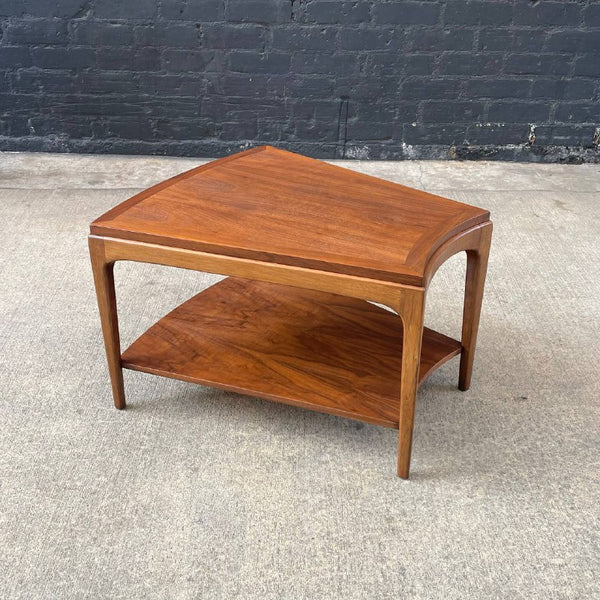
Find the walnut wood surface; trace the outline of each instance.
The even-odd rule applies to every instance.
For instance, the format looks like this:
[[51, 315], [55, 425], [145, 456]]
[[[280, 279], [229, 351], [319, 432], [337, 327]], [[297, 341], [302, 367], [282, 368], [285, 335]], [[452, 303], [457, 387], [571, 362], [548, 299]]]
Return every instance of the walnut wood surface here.
[[89, 236], [89, 247], [98, 305], [113, 396], [115, 406], [119, 409], [124, 409], [126, 405], [121, 364], [120, 343], [117, 312], [117, 307], [114, 282], [114, 263], [105, 261], [104, 244], [102, 240]]
[[[466, 390], [470, 384], [492, 228], [487, 211], [269, 147], [260, 147], [208, 164], [161, 183], [114, 208], [91, 224], [90, 249], [115, 406], [125, 408], [122, 367], [196, 382], [399, 429], [398, 476], [408, 478], [417, 388], [426, 376], [451, 357], [461, 353], [459, 387]], [[191, 299], [155, 324], [121, 356], [112, 265], [118, 260], [132, 260], [225, 274], [232, 277]], [[466, 250], [468, 259], [461, 343], [423, 327], [427, 287], [436, 270], [453, 254]], [[366, 302], [372, 299], [392, 307], [397, 315]]]
[[491, 222], [480, 228], [480, 243], [475, 247], [467, 250], [467, 264], [463, 312], [463, 321], [461, 342], [462, 348], [459, 375], [459, 390], [466, 391], [470, 387], [482, 302], [491, 242], [492, 226]]
[[[362, 300], [311, 290], [230, 277], [190, 299], [158, 322], [137, 340], [122, 356], [123, 367], [208, 385], [391, 427], [398, 427], [400, 411], [402, 358], [402, 323], [399, 316]], [[420, 363], [419, 384], [439, 366], [460, 352], [461, 343], [429, 329], [424, 329]]]
[[487, 211], [271, 147], [260, 147], [209, 163], [151, 188], [116, 207], [91, 224], [92, 234], [313, 269], [419, 286], [424, 285], [428, 259], [447, 239], [489, 219]]

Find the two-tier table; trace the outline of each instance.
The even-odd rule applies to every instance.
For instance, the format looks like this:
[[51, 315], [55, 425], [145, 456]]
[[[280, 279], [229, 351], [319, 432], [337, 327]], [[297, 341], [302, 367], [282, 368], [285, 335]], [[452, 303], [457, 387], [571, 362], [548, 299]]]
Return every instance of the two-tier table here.
[[[466, 390], [470, 383], [492, 228], [488, 211], [270, 147], [259, 147], [203, 165], [159, 184], [118, 205], [91, 224], [90, 250], [115, 407], [125, 408], [122, 368], [126, 368], [203, 384], [384, 426], [399, 429], [398, 476], [408, 478], [416, 393], [424, 379], [446, 361], [460, 353], [459, 389]], [[121, 355], [113, 274], [115, 261], [140, 261], [230, 276], [195, 296], [161, 319]], [[458, 251], [467, 251], [467, 266], [461, 342], [424, 327], [425, 298], [429, 282], [440, 265]], [[394, 313], [372, 303], [388, 306]]]

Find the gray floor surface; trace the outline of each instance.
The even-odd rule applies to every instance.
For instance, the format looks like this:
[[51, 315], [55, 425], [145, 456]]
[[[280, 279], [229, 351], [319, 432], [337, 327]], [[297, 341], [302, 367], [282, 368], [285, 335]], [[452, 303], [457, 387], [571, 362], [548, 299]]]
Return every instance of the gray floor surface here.
[[[597, 166], [440, 162], [347, 162], [351, 168], [491, 209], [495, 228], [473, 385], [465, 394], [456, 389], [458, 360], [446, 364], [423, 387], [418, 398], [411, 481], [401, 481], [395, 475], [397, 435], [395, 431], [139, 373], [125, 372], [129, 409], [119, 413], [112, 405], [86, 243], [89, 221], [138, 190], [203, 161], [192, 159], [0, 153], [0, 598], [7, 599], [446, 599], [598, 599], [599, 553], [600, 174]], [[217, 280], [215, 276], [141, 264], [116, 265], [123, 347], [178, 303]], [[464, 257], [454, 257], [437, 273], [428, 298], [427, 324], [450, 335], [459, 336]]]

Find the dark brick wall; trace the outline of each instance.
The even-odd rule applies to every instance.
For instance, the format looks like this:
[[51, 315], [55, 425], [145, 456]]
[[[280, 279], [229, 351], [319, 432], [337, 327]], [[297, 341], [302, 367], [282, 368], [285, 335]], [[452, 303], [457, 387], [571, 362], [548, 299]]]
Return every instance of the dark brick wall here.
[[578, 0], [151, 0], [0, 0], [0, 149], [219, 156], [256, 143], [269, 143], [320, 157], [393, 158], [486, 158], [557, 161], [598, 160], [600, 129], [600, 2]]

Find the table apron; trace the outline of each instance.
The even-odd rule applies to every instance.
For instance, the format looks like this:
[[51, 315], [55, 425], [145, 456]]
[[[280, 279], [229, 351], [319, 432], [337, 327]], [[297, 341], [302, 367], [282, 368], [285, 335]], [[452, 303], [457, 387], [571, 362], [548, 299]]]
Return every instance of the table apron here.
[[401, 313], [403, 304], [410, 298], [424, 294], [424, 288], [391, 282], [382, 281], [361, 277], [293, 266], [259, 261], [143, 242], [130, 241], [100, 236], [89, 235], [90, 244], [101, 246], [106, 263], [113, 263], [119, 261], [130, 261], [150, 263], [211, 273], [238, 277], [322, 291], [382, 303]]

